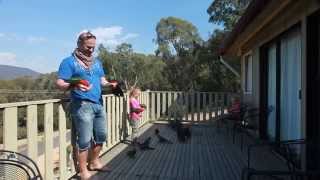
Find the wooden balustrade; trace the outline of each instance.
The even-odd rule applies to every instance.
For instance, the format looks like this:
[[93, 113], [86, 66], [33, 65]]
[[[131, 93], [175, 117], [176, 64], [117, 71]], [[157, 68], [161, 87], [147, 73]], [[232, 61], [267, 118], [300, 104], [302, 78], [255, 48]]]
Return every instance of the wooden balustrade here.
[[[53, 179], [56, 175], [62, 179], [66, 179], [74, 173], [67, 168], [72, 163], [68, 163], [67, 158], [67, 146], [70, 145], [70, 132], [67, 128], [67, 122], [69, 118], [60, 99], [54, 99], [50, 100], [0, 104], [0, 111], [2, 111], [3, 129], [3, 148], [7, 150], [18, 151], [20, 146], [26, 146], [28, 150], [26, 154], [36, 162], [37, 162], [45, 179]], [[224, 108], [230, 104], [230, 97], [234, 94], [228, 93], [204, 92], [185, 92], [163, 91], [146, 91], [141, 93], [139, 99], [141, 103], [147, 105], [147, 110], [143, 112], [143, 116], [140, 122], [140, 127], [151, 121], [171, 120], [180, 118], [185, 121], [195, 122], [206, 121], [220, 114], [224, 113]], [[128, 135], [131, 133], [128, 122], [129, 106], [128, 102], [129, 98], [126, 93], [125, 97], [118, 97], [111, 95], [103, 95], [103, 106], [106, 112], [107, 124], [107, 143], [102, 150], [105, 152], [119, 143]], [[27, 134], [26, 140], [18, 140], [18, 108], [26, 108]], [[38, 133], [39, 117], [39, 109], [40, 105], [44, 107], [43, 119], [44, 123], [44, 132]], [[55, 163], [54, 165], [55, 156], [59, 156], [59, 173], [54, 173]], [[54, 133], [54, 117], [57, 117], [59, 126]], [[59, 144], [56, 148], [54, 144]]]

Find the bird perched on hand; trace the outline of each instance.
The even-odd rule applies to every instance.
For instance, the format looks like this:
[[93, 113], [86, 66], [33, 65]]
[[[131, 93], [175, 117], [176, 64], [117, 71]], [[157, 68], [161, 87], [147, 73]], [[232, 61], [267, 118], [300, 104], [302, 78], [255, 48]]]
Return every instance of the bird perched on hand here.
[[138, 144], [140, 149], [143, 150], [153, 150], [156, 148], [150, 147], [151, 139], [151, 137], [149, 137], [142, 143]]
[[155, 133], [158, 138], [159, 142], [162, 143], [173, 144], [173, 142], [160, 135], [160, 131], [157, 129], [155, 129]]
[[119, 81], [119, 82], [115, 80], [111, 80], [108, 82], [114, 83], [118, 84], [117, 85], [111, 89], [112, 93], [117, 96], [120, 97], [120, 96], [123, 97], [124, 95], [123, 88], [124, 86], [124, 82], [123, 81]]

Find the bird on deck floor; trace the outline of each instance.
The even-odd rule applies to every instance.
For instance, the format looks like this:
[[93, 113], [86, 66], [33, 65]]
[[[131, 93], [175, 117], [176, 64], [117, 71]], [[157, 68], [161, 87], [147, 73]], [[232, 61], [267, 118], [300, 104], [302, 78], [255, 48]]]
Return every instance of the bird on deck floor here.
[[155, 129], [155, 133], [158, 138], [158, 139], [160, 143], [173, 144], [173, 142], [160, 135], [160, 133], [159, 129]]
[[153, 150], [156, 148], [150, 147], [151, 139], [151, 137], [148, 137], [143, 143], [139, 143], [138, 145], [141, 150]]
[[137, 152], [136, 148], [133, 149], [127, 152], [127, 155], [131, 158], [135, 158], [136, 152]]

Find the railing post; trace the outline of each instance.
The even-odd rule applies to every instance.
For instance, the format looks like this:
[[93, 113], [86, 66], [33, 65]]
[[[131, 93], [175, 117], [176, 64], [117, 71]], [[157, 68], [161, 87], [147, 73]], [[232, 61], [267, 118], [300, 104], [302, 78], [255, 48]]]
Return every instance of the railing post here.
[[200, 121], [200, 117], [201, 119], [200, 114], [200, 99], [201, 95], [200, 97], [201, 93], [199, 92], [197, 92], [197, 121]]
[[[129, 94], [126, 94], [127, 103], [126, 104], [126, 113], [129, 114], [130, 112], [129, 96]], [[130, 129], [129, 121], [126, 121], [127, 133], [128, 136], [131, 135], [132, 131], [131, 127]]]
[[4, 135], [3, 139], [4, 145], [4, 149], [7, 150], [13, 151], [17, 151], [17, 122], [18, 118], [17, 116], [18, 112], [17, 111], [17, 107], [9, 107], [4, 109], [4, 114], [3, 112], [4, 119], [3, 117], [4, 122], [3, 129]]
[[46, 104], [45, 105], [44, 114], [45, 118], [44, 116], [45, 137], [45, 179], [53, 179], [53, 138], [53, 103], [48, 103]]
[[213, 93], [209, 93], [209, 120], [211, 120], [213, 116], [213, 111], [214, 113], [213, 108]]
[[124, 111], [123, 113], [124, 109], [123, 107], [124, 99], [123, 97], [120, 97], [120, 106], [119, 104], [120, 108], [120, 119], [119, 123], [120, 133], [120, 141], [124, 139], [124, 133], [123, 122], [125, 117], [124, 115]]
[[38, 154], [38, 138], [37, 134], [38, 130], [37, 125], [37, 105], [30, 105], [28, 106], [27, 107], [27, 130], [28, 148], [28, 156], [35, 161], [37, 160]]
[[195, 120], [194, 114], [195, 112], [195, 92], [191, 92], [193, 93], [190, 93], [191, 97], [191, 121], [194, 122]]
[[147, 112], [147, 116], [146, 114], [147, 118], [147, 121], [150, 122], [150, 106], [151, 108], [150, 103], [150, 92], [151, 91], [147, 90], [146, 95], [146, 100]]
[[120, 119], [120, 112], [121, 114], [119, 107], [119, 97], [115, 97], [115, 106], [114, 108], [116, 112], [115, 121], [115, 129], [116, 135], [115, 133], [116, 142], [117, 144], [120, 140], [119, 136], [120, 130], [119, 132], [120, 128], [119, 130], [120, 125], [119, 127]]
[[161, 95], [162, 93], [162, 103], [161, 114], [164, 118], [166, 115], [166, 92], [162, 92]]
[[[108, 132], [108, 128], [107, 130], [108, 127], [107, 122], [108, 124], [107, 114], [106, 109], [107, 111], [106, 99], [106, 95], [105, 97], [103, 94], [102, 99], [103, 113], [105, 114], [106, 122], [106, 127], [105, 127]], [[102, 153], [104, 153], [107, 149], [107, 139], [106, 141], [106, 145], [102, 147]]]
[[116, 131], [115, 127], [116, 129], [115, 116], [115, 98], [113, 95], [111, 98], [112, 107], [111, 112], [111, 120], [112, 132], [111, 130], [112, 134], [111, 132], [112, 141], [112, 145], [114, 145], [116, 140], [115, 136], [116, 132], [114, 131]]
[[59, 143], [60, 141], [59, 148], [59, 154], [60, 156], [59, 161], [59, 165], [60, 179], [67, 179], [67, 170], [66, 172], [67, 166], [66, 160], [67, 156], [66, 151], [67, 146], [66, 139], [66, 118], [65, 113], [61, 104], [59, 106]]
[[157, 121], [160, 117], [160, 94], [161, 93], [157, 92], [157, 117], [156, 115], [157, 119]]
[[188, 92], [185, 92], [184, 95], [184, 104], [186, 108], [185, 119], [187, 122], [189, 120], [188, 116], [189, 118], [189, 96]]
[[151, 101], [150, 105], [151, 111], [151, 117], [152, 121], [155, 121], [156, 120], [155, 107], [155, 92], [151, 92]]
[[107, 120], [107, 147], [110, 148], [112, 143], [111, 142], [111, 134], [112, 130], [111, 123], [111, 97], [109, 96], [105, 97], [108, 99], [106, 99], [107, 107], [107, 114], [106, 112]]
[[203, 97], [202, 95], [202, 120], [205, 121], [207, 120], [207, 115], [206, 108], [207, 110], [207, 105], [206, 101], [207, 93], [203, 92], [205, 93], [202, 93]]

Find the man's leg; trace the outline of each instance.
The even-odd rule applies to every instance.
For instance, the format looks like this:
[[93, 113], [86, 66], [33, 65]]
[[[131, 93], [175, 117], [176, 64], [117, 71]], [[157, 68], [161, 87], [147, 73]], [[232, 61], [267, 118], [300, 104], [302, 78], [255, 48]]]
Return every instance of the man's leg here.
[[103, 144], [106, 140], [106, 122], [103, 106], [97, 104], [96, 103], [94, 107], [95, 113], [95, 117], [93, 121], [93, 133], [94, 141], [90, 154], [90, 169], [101, 170], [109, 170], [108, 168], [104, 167], [99, 158], [99, 155], [102, 149], [102, 146]]
[[78, 155], [79, 168], [80, 172], [81, 179], [89, 179], [91, 175], [88, 170], [87, 167], [87, 166], [88, 150], [82, 150], [84, 151], [80, 151]]
[[99, 155], [102, 149], [102, 144], [96, 144], [98, 145], [93, 145], [91, 150], [90, 153], [90, 169], [99, 169], [103, 168], [103, 164], [101, 162], [99, 158]]
[[90, 147], [92, 137], [93, 125], [94, 113], [91, 108], [90, 104], [86, 103], [80, 103], [82, 102], [76, 103], [76, 101], [73, 105], [71, 112], [73, 124], [75, 127], [76, 136], [76, 140], [78, 148], [77, 147], [78, 154], [77, 159], [80, 173], [81, 179], [89, 179], [91, 175], [88, 170], [87, 168], [88, 150]]

